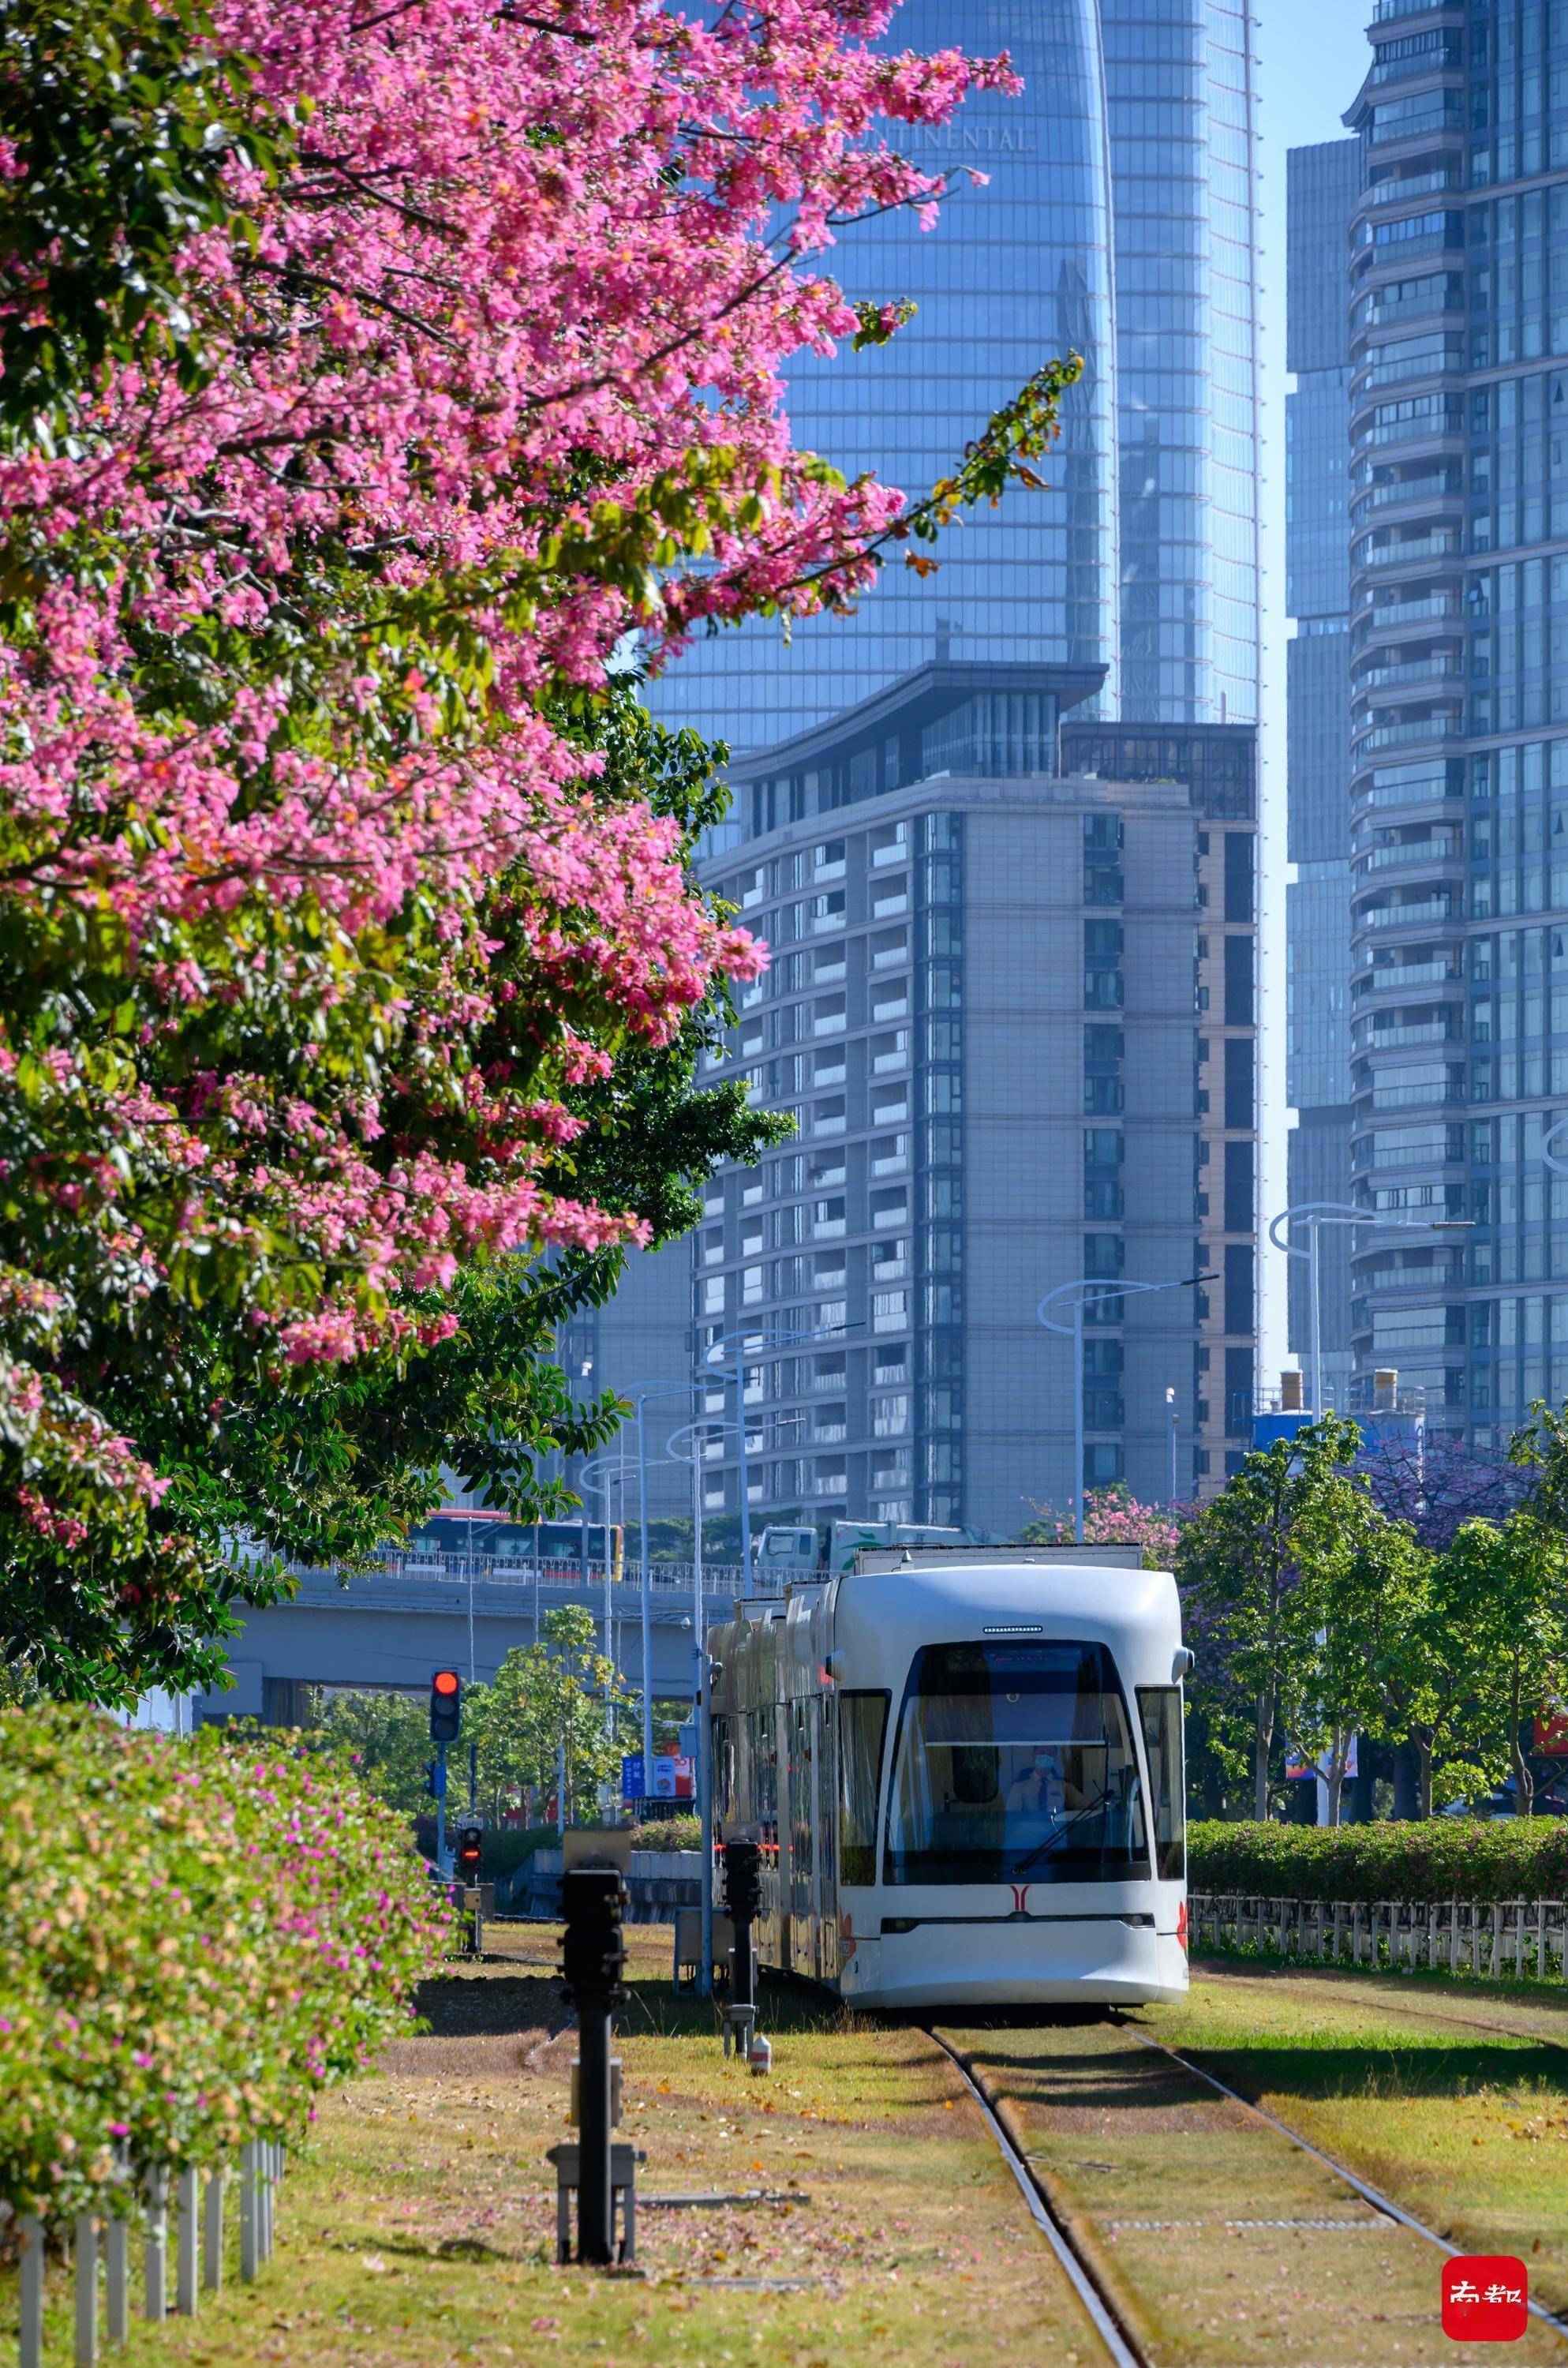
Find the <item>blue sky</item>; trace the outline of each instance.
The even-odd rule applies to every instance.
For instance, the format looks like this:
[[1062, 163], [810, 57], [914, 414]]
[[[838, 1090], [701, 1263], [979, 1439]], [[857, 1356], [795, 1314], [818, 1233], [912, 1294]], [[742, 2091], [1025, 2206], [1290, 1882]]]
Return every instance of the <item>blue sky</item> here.
[[[1290, 147], [1346, 136], [1340, 118], [1356, 95], [1370, 56], [1365, 34], [1372, 0], [1256, 0], [1261, 187], [1262, 303], [1265, 398], [1266, 703], [1262, 926], [1261, 1062], [1265, 1113], [1259, 1195], [1264, 1224], [1286, 1202], [1284, 926], [1285, 828], [1283, 601], [1284, 437], [1285, 154]], [[1262, 1338], [1259, 1379], [1266, 1383], [1285, 1360], [1284, 1258], [1267, 1246], [1266, 1233], [1260, 1244]]]

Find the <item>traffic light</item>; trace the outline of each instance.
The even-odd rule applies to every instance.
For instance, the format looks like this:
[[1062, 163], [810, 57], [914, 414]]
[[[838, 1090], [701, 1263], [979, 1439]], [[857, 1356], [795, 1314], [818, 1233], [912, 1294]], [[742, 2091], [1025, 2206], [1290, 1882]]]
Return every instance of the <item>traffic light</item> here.
[[434, 1673], [431, 1682], [429, 1728], [431, 1740], [438, 1744], [451, 1744], [459, 1740], [461, 1719], [461, 1679], [455, 1670], [442, 1669]]
[[456, 1868], [459, 1874], [471, 1881], [478, 1878], [483, 1861], [483, 1838], [481, 1826], [473, 1823], [459, 1822], [456, 1855]]
[[622, 1983], [626, 1961], [623, 1924], [628, 1896], [618, 1868], [581, 1864], [567, 1870], [562, 1878], [563, 1932], [563, 1996], [582, 2014], [606, 2010], [622, 2002], [626, 1995]]

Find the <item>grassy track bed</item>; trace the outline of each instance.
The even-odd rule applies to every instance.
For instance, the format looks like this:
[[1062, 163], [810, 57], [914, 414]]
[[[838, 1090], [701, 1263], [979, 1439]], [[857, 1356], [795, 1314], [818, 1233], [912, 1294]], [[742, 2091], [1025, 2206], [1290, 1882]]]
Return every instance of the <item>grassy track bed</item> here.
[[[133, 2368], [332, 2362], [332, 2368], [456, 2368], [456, 2363], [604, 2360], [667, 2368], [761, 2361], [784, 2368], [875, 2359], [940, 2368], [1096, 2368], [1098, 2340], [1025, 2212], [1012, 2180], [950, 2064], [918, 2029], [869, 2027], [790, 1992], [763, 2001], [776, 2069], [759, 2081], [724, 2063], [711, 2017], [669, 1989], [667, 1930], [633, 1930], [634, 1997], [619, 2019], [629, 2135], [648, 2155], [640, 2177], [638, 2280], [555, 2266], [553, 2178], [544, 2150], [563, 2136], [573, 2035], [555, 1989], [553, 1932], [530, 1926], [503, 1932], [496, 1959], [434, 1984], [423, 2003], [432, 2033], [395, 2044], [378, 2068], [330, 2100], [279, 2194], [278, 2251], [255, 2287], [231, 2287], [191, 2321], [136, 2329], [123, 2359]], [[782, 2200], [696, 2210], [647, 2209], [657, 2194], [754, 2192]], [[56, 2279], [51, 2365], [71, 2359], [67, 2289]], [[0, 2328], [15, 2320], [14, 2281], [0, 2281]]]
[[1453, 2242], [1470, 2250], [1516, 2253], [1529, 2265], [1534, 2293], [1552, 2309], [1568, 2311], [1568, 1997], [1535, 1986], [1467, 1983], [1461, 1989], [1438, 1978], [1370, 1975], [1303, 1968], [1241, 1972], [1211, 1965], [1198, 1969], [1187, 2001], [1150, 2013], [1146, 2027], [1332, 2153]]
[[[1328, 2169], [1136, 2038], [1127, 2024], [1090, 2021], [1029, 2027], [950, 2032], [1005, 2102], [1010, 2127], [1156, 2368], [1412, 2368], [1468, 2356], [1439, 2331], [1438, 2253], [1370, 2207]], [[1438, 2226], [1454, 2220], [1435, 2199], [1473, 2186], [1477, 2123], [1501, 2128], [1543, 2107], [1537, 2083], [1546, 2056], [1556, 2078], [1568, 2068], [1537, 2041], [1422, 2026], [1388, 2030], [1386, 1984], [1374, 2002], [1346, 2001], [1338, 2028], [1319, 1998], [1245, 1997], [1243, 1977], [1199, 1979], [1187, 2003], [1134, 2019], [1330, 2149]], [[1517, 2242], [1523, 2189], [1506, 2209], [1473, 2214], [1460, 2236], [1478, 2250], [1532, 2251]], [[1540, 2146], [1514, 2142], [1543, 2214], [1556, 2224], [1564, 2209]], [[1509, 2354], [1520, 2362], [1568, 2362], [1568, 2341], [1537, 2323]], [[1485, 2069], [1487, 2086], [1461, 2090], [1440, 2068], [1458, 2054], [1471, 2082]], [[1545, 2238], [1531, 2265], [1543, 2284], [1551, 2245]], [[1449, 2135], [1449, 2107], [1458, 2101], [1464, 2126]]]

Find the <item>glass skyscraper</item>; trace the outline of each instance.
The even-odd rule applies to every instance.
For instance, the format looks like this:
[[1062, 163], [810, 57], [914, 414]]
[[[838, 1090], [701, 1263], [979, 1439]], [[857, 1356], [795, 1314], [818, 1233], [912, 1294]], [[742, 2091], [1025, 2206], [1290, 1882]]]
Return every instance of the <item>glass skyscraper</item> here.
[[1257, 718], [1258, 586], [1256, 240], [1253, 72], [1245, 8], [1219, 0], [1105, 0], [1101, 10], [1111, 160], [1118, 393], [1120, 715], [1132, 723], [1250, 722]]
[[1353, 996], [1351, 1079], [1355, 1195], [1373, 1213], [1422, 1227], [1465, 1220], [1468, 1233], [1370, 1231], [1356, 1237], [1351, 1326], [1358, 1372], [1391, 1367], [1425, 1394], [1428, 1417], [1483, 1440], [1506, 1435], [1534, 1396], [1568, 1392], [1568, 1183], [1542, 1161], [1543, 1140], [1568, 1097], [1568, 12], [1546, 0], [1384, 0], [1369, 30], [1374, 60], [1350, 117], [1363, 156], [1350, 250]]
[[[1349, 852], [1349, 603], [1350, 381], [1346, 244], [1361, 186], [1361, 146], [1349, 138], [1290, 151], [1288, 159], [1287, 267], [1287, 362], [1296, 382], [1287, 398], [1286, 597], [1294, 632], [1288, 646], [1288, 850], [1297, 874], [1287, 891], [1288, 1096], [1297, 1120], [1287, 1144], [1290, 1204], [1350, 1201], [1349, 971], [1351, 866]], [[1324, 1377], [1330, 1403], [1344, 1403], [1350, 1368], [1348, 1235], [1337, 1226], [1322, 1230], [1319, 1302]], [[1288, 1340], [1304, 1360], [1312, 1346], [1311, 1277], [1303, 1260], [1291, 1259]]]
[[[931, 579], [892, 564], [852, 620], [758, 625], [699, 639], [653, 689], [657, 712], [750, 751], [814, 728], [930, 659], [1105, 666], [1100, 711], [1138, 722], [1255, 722], [1257, 714], [1257, 411], [1252, 71], [1244, 7], [1214, 0], [904, 0], [890, 35], [903, 47], [1009, 52], [1026, 85], [1021, 98], [977, 94], [947, 127], [897, 132], [908, 151], [959, 176], [937, 228], [924, 233], [903, 214], [846, 233], [830, 263], [853, 298], [913, 298], [920, 310], [889, 347], [792, 368], [789, 401], [795, 438], [851, 474], [869, 468], [918, 498], [988, 418], [1051, 356], [1078, 351], [1086, 370], [1064, 404], [1062, 434], [1043, 469], [1049, 493], [1013, 487], [999, 509], [977, 511], [946, 536]], [[984, 188], [967, 186], [968, 166], [990, 176]]]

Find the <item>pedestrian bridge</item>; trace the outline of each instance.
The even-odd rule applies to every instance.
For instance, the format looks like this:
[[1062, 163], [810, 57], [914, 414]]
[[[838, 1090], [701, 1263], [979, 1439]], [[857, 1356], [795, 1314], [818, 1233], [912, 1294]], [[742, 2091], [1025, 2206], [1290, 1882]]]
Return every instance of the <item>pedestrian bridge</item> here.
[[[205, 1714], [250, 1715], [289, 1725], [297, 1721], [297, 1689], [312, 1684], [423, 1691], [434, 1670], [446, 1666], [482, 1683], [492, 1679], [508, 1652], [532, 1644], [551, 1609], [579, 1603], [593, 1612], [599, 1649], [608, 1651], [628, 1686], [642, 1691], [641, 1575], [634, 1565], [615, 1575], [579, 1563], [504, 1561], [487, 1554], [391, 1553], [372, 1570], [350, 1575], [329, 1569], [299, 1569], [293, 1599], [272, 1607], [243, 1610], [244, 1629], [226, 1642], [233, 1691], [197, 1698]], [[652, 1691], [656, 1697], [689, 1699], [694, 1693], [698, 1622], [695, 1572], [690, 1565], [653, 1563], [650, 1571]], [[730, 1618], [741, 1581], [739, 1566], [715, 1565], [704, 1568], [701, 1627]]]

